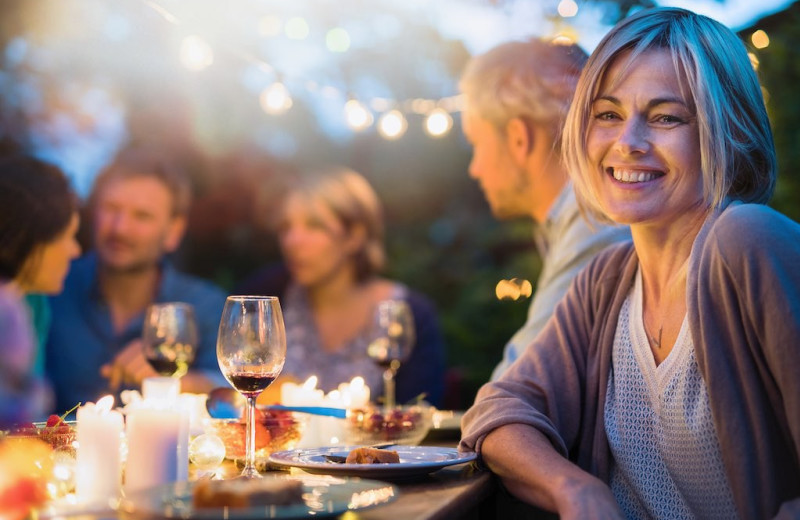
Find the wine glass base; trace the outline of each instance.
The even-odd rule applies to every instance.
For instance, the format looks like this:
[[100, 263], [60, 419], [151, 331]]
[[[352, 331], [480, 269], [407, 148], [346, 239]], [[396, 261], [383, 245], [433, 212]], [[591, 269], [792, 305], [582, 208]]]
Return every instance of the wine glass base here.
[[245, 467], [240, 476], [244, 478], [263, 478], [263, 474], [262, 476], [255, 467]]

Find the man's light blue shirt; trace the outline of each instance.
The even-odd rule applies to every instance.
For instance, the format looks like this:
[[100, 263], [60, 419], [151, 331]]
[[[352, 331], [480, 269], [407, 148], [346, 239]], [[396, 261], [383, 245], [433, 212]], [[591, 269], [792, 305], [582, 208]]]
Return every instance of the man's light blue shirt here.
[[603, 225], [595, 222], [593, 230], [581, 215], [571, 184], [568, 183], [554, 202], [544, 223], [536, 227], [535, 239], [538, 251], [542, 257], [542, 268], [529, 309], [527, 320], [523, 327], [516, 332], [505, 346], [503, 358], [493, 372], [491, 379], [496, 380], [522, 353], [542, 329], [550, 318], [556, 305], [566, 293], [573, 279], [584, 266], [598, 253], [609, 245], [624, 240], [630, 240], [630, 232], [628, 227]]

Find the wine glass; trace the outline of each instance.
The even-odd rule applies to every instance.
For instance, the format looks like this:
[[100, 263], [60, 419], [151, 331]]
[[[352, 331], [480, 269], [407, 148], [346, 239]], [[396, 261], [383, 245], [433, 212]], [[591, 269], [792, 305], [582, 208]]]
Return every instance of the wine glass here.
[[382, 300], [376, 307], [371, 335], [372, 339], [368, 346], [367, 351], [368, 356], [384, 369], [383, 377], [384, 383], [384, 404], [387, 409], [395, 408], [395, 388], [394, 381], [397, 370], [409, 355], [415, 342], [415, 332], [413, 316], [409, 305], [403, 300]]
[[229, 296], [225, 302], [218, 332], [217, 347], [217, 357], [221, 371], [230, 384], [247, 399], [246, 438], [246, 460], [242, 476], [252, 478], [261, 477], [255, 467], [255, 405], [257, 396], [277, 378], [284, 365], [286, 353], [286, 337], [281, 308], [277, 297], [265, 296]]
[[175, 302], [151, 304], [145, 312], [142, 334], [144, 356], [157, 373], [162, 376], [179, 378], [185, 375], [194, 359], [198, 336], [197, 327], [193, 308], [189, 303]]

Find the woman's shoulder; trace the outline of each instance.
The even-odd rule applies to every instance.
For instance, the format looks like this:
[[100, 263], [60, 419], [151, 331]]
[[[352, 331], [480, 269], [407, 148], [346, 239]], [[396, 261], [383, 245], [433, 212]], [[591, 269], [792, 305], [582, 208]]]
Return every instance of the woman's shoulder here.
[[767, 246], [771, 242], [779, 243], [788, 240], [797, 240], [800, 236], [800, 224], [766, 205], [760, 204], [734, 203], [721, 213], [709, 230], [709, 240], [721, 247], [729, 246], [740, 251], [744, 246], [751, 245], [761, 247]]

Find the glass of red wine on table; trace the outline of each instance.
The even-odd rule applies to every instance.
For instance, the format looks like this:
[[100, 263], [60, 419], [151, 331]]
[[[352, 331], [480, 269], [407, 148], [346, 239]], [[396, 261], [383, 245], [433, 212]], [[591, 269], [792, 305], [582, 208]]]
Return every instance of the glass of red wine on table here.
[[222, 373], [228, 381], [247, 401], [245, 464], [242, 476], [256, 479], [261, 476], [255, 467], [255, 405], [257, 396], [270, 385], [279, 375], [284, 365], [286, 353], [286, 337], [281, 308], [277, 297], [265, 296], [229, 296], [226, 300], [220, 323], [217, 340], [217, 358]]
[[179, 378], [185, 375], [194, 359], [198, 335], [193, 307], [189, 304], [180, 302], [150, 304], [145, 313], [142, 334], [144, 356], [157, 373], [162, 376]]

